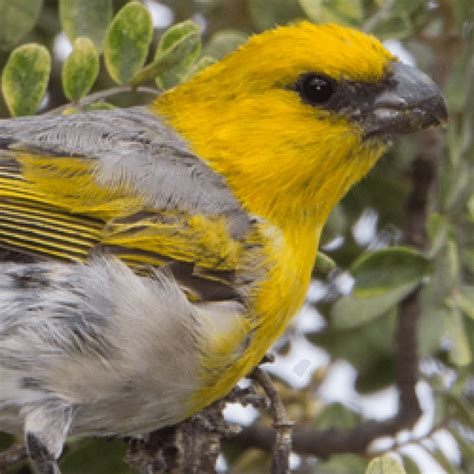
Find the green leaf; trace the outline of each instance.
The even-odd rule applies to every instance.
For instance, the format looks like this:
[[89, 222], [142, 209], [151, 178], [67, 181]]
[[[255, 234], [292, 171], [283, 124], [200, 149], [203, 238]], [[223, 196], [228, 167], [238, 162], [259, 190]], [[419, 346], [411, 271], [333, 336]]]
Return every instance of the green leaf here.
[[178, 84], [184, 81], [186, 77], [191, 77], [192, 73], [191, 72], [193, 65], [185, 62], [171, 66], [160, 73], [156, 76], [155, 80], [158, 88], [163, 89], [167, 89], [173, 87]]
[[411, 35], [415, 27], [414, 16], [418, 10], [425, 8], [425, 0], [398, 0], [394, 2], [390, 12], [379, 19], [374, 28], [373, 33], [382, 39], [402, 39]]
[[449, 312], [445, 305], [439, 305], [433, 304], [431, 296], [433, 289], [430, 284], [422, 290], [421, 297], [421, 316], [418, 325], [417, 335], [419, 352], [421, 356], [425, 357], [431, 355], [440, 348], [441, 342], [445, 334], [445, 322], [449, 317]]
[[429, 217], [427, 227], [428, 234], [430, 242], [430, 256], [436, 256], [439, 252], [446, 244], [450, 228], [448, 221], [445, 216], [443, 216], [437, 213], [432, 213]]
[[333, 323], [338, 327], [348, 328], [360, 325], [387, 312], [419, 285], [429, 269], [429, 260], [416, 250], [404, 247], [393, 247], [364, 255], [355, 261], [350, 270], [355, 279], [355, 284], [352, 294], [341, 298], [333, 306], [331, 315]]
[[71, 101], [77, 101], [83, 97], [89, 92], [98, 76], [99, 70], [99, 57], [98, 53], [90, 39], [83, 37], [79, 37], [74, 43], [73, 50], [64, 63], [62, 71], [62, 83], [65, 95]]
[[43, 0], [0, 0], [0, 47], [6, 49], [17, 43], [31, 31], [36, 23], [43, 4]]
[[413, 29], [413, 25], [407, 15], [401, 15], [389, 17], [378, 22], [373, 31], [374, 34], [381, 39], [403, 39], [411, 35]]
[[396, 311], [391, 311], [385, 315], [372, 321], [367, 324], [350, 328], [339, 328], [329, 324], [324, 330], [308, 335], [308, 339], [313, 343], [323, 348], [330, 353], [333, 359], [344, 359], [350, 361], [359, 370], [364, 370], [372, 364], [373, 358], [379, 355], [391, 355], [393, 351], [393, 347], [386, 342], [393, 337], [396, 318]]
[[474, 447], [473, 443], [464, 436], [459, 430], [455, 428], [450, 431], [455, 439], [462, 454], [463, 458], [470, 460], [474, 465]]
[[471, 221], [474, 221], [474, 194], [470, 196], [468, 200], [467, 205], [469, 213], [469, 218], [470, 216]]
[[446, 295], [451, 294], [453, 288], [457, 286], [460, 272], [460, 264], [457, 243], [452, 239], [447, 242], [444, 253], [440, 255], [440, 257], [437, 262], [437, 266], [436, 273], [438, 273], [437, 278], [437, 289], [438, 295]]
[[441, 249], [435, 260], [434, 270], [432, 273], [429, 283], [424, 287], [422, 297], [422, 319], [426, 316], [429, 324], [433, 324], [429, 322], [431, 315], [436, 312], [445, 310], [445, 305], [446, 299], [455, 293], [458, 282], [460, 267], [457, 246], [453, 240], [449, 240], [447, 244]]
[[19, 47], [12, 51], [7, 62], [2, 75], [2, 89], [5, 101], [12, 116], [31, 115], [36, 112], [45, 94], [49, 78], [51, 67], [51, 58], [47, 49], [41, 45], [35, 44], [27, 44]]
[[319, 23], [336, 22], [351, 25], [358, 25], [364, 17], [364, 10], [361, 0], [353, 0], [349, 1], [345, 0], [335, 0], [328, 2], [325, 0], [300, 0], [300, 5], [304, 11], [312, 21]]
[[406, 474], [421, 474], [421, 472], [418, 466], [409, 456], [403, 455], [402, 457]]
[[81, 112], [81, 111], [78, 107], [70, 106], [71, 107], [67, 107], [62, 111], [62, 115], [66, 116], [75, 114]]
[[408, 282], [418, 281], [426, 275], [429, 265], [429, 260], [420, 252], [414, 249], [407, 247], [391, 247], [366, 254], [357, 259], [350, 268], [350, 272], [356, 280], [356, 285], [353, 292], [358, 296], [371, 296], [385, 293], [387, 288], [397, 287]]
[[368, 466], [365, 474], [406, 474], [406, 472], [401, 464], [393, 458], [388, 455], [384, 455], [376, 458], [371, 461]]
[[395, 14], [413, 14], [416, 10], [425, 6], [425, 0], [398, 0], [395, 2], [393, 2], [392, 13]]
[[467, 209], [469, 213], [469, 216], [470, 220], [474, 222], [474, 194], [471, 194], [471, 195], [467, 201]]
[[163, 34], [156, 51], [153, 62], [146, 67], [135, 76], [131, 82], [134, 86], [151, 79], [156, 79], [158, 87], [169, 87], [181, 81], [189, 72], [191, 67], [196, 60], [200, 53], [201, 48], [200, 27], [195, 23], [190, 21], [186, 21], [172, 27]]
[[421, 280], [421, 277], [419, 280], [407, 282], [391, 288], [387, 287], [386, 291], [382, 293], [370, 296], [353, 294], [353, 295], [344, 296], [337, 301], [332, 308], [331, 315], [332, 320], [335, 326], [341, 328], [347, 328], [354, 327], [365, 324], [375, 318], [379, 317], [395, 306], [406, 296], [415, 289]]
[[[460, 209], [464, 210], [468, 199], [472, 191], [472, 182], [470, 174], [470, 170], [468, 167], [467, 161], [460, 161], [456, 173], [448, 175], [450, 179], [448, 186], [445, 201], [446, 210], [452, 214], [457, 213]], [[460, 160], [462, 151], [460, 146], [457, 151], [459, 154], [458, 158], [452, 157], [451, 159]], [[459, 135], [459, 145], [463, 144], [463, 137]]]
[[320, 242], [320, 246], [323, 246], [334, 240], [336, 238], [346, 233], [348, 228], [349, 219], [342, 205], [339, 202], [332, 210], [323, 229], [323, 230]]
[[116, 108], [117, 107], [112, 104], [107, 102], [101, 101], [97, 101], [99, 102], [94, 102], [85, 106], [83, 111], [107, 110], [112, 110]]
[[361, 455], [347, 454], [337, 454], [339, 455], [332, 456], [326, 461], [319, 461], [315, 464], [313, 472], [317, 474], [364, 474], [368, 462]]
[[318, 251], [316, 260], [315, 265], [313, 269], [313, 272], [324, 275], [329, 273], [335, 269], [337, 265], [334, 260], [324, 253], [320, 251]]
[[459, 289], [454, 295], [454, 299], [461, 311], [467, 316], [474, 320], [474, 286], [464, 286]]
[[470, 364], [472, 360], [472, 356], [468, 337], [463, 322], [463, 317], [462, 315], [456, 306], [451, 306], [449, 318], [446, 318], [445, 323], [446, 325], [445, 330], [447, 338], [451, 341], [451, 348], [449, 354], [450, 361], [457, 366], [465, 366]]
[[450, 417], [455, 419], [460, 422], [468, 426], [472, 431], [474, 428], [474, 407], [472, 403], [466, 398], [458, 395], [452, 392], [447, 392], [444, 394], [449, 410]]
[[448, 104], [450, 114], [462, 112], [466, 106], [469, 89], [465, 87], [466, 75], [466, 58], [461, 55], [460, 57], [456, 58], [452, 67], [451, 68], [451, 72], [448, 78], [448, 82], [443, 91]]
[[153, 28], [151, 16], [147, 8], [138, 2], [132, 2], [126, 4], [117, 14], [108, 28], [105, 41], [104, 51], [105, 63], [110, 76], [116, 82], [120, 84], [128, 83], [144, 65], [152, 38]]
[[87, 37], [91, 39], [98, 51], [102, 51], [103, 43], [107, 27], [112, 19], [113, 13], [113, 4], [112, 0], [59, 0], [59, 9], [62, 27], [72, 44], [77, 37]]
[[239, 30], [233, 29], [224, 29], [226, 30], [221, 30], [213, 34], [206, 45], [204, 50], [205, 54], [209, 55], [215, 58], [220, 59], [236, 49], [247, 40], [247, 34]]
[[183, 81], [187, 80], [193, 76], [197, 74], [208, 67], [216, 63], [216, 60], [213, 58], [208, 56], [204, 56], [198, 60], [189, 70], [186, 75], [183, 79]]
[[304, 13], [300, 5], [298, 0], [250, 0], [249, 5], [250, 13], [254, 23], [259, 31], [275, 27], [277, 25], [285, 24], [295, 19], [304, 18]]
[[200, 28], [198, 24], [190, 20], [188, 20], [174, 25], [164, 32], [161, 37], [155, 54], [155, 58], [159, 57], [160, 55], [168, 50], [172, 49], [175, 45], [188, 36], [194, 34], [200, 34]]
[[[195, 63], [201, 52], [200, 28], [197, 24], [191, 21], [185, 21], [170, 28], [161, 36], [155, 56], [155, 62], [159, 64], [163, 59], [174, 51], [173, 57], [168, 58], [169, 66], [165, 68], [158, 74], [155, 79], [159, 88], [166, 89], [175, 86], [184, 80], [188, 75], [193, 64]], [[186, 48], [181, 49], [177, 46], [180, 44], [187, 44]]]
[[430, 450], [430, 454], [435, 460], [444, 470], [447, 474], [464, 474], [464, 473], [456, 468], [444, 454], [441, 450], [435, 449], [434, 450]]
[[[393, 352], [389, 355], [382, 354], [372, 355], [367, 366], [358, 371], [355, 383], [356, 391], [362, 394], [370, 394], [383, 389], [393, 384], [395, 380], [395, 373], [393, 357]], [[389, 345], [392, 343], [392, 339], [386, 334], [380, 334], [379, 336], [382, 341]]]
[[314, 426], [319, 430], [324, 430], [332, 428], [350, 428], [361, 422], [361, 416], [340, 403], [332, 403], [326, 406], [325, 406], [321, 413], [317, 415]]

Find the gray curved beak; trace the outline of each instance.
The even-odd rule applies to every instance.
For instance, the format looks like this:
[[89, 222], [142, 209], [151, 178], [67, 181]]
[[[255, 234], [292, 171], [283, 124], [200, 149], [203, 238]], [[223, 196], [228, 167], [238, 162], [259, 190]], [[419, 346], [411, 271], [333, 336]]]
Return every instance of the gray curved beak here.
[[425, 74], [416, 68], [399, 62], [393, 62], [388, 72], [386, 86], [376, 94], [372, 103], [363, 121], [363, 125], [366, 132], [366, 137], [372, 137], [381, 136], [389, 138], [396, 135], [410, 133], [430, 127], [444, 126], [447, 122], [448, 116], [446, 103], [437, 85]]

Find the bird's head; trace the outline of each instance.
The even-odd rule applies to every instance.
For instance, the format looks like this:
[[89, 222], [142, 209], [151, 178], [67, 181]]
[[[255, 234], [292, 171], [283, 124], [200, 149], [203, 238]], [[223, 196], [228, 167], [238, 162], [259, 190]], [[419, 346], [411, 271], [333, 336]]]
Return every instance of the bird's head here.
[[334, 205], [347, 191], [351, 185], [366, 174], [383, 152], [394, 136], [438, 125], [447, 119], [446, 105], [438, 88], [431, 79], [417, 69], [399, 62], [375, 37], [337, 25], [316, 25], [305, 22], [290, 26], [282, 27], [254, 36], [238, 50], [185, 83], [166, 93], [155, 102], [154, 110], [163, 115], [188, 141], [192, 149], [214, 169], [224, 175], [234, 192], [249, 210], [281, 225], [293, 225], [295, 221], [305, 220], [320, 226]]

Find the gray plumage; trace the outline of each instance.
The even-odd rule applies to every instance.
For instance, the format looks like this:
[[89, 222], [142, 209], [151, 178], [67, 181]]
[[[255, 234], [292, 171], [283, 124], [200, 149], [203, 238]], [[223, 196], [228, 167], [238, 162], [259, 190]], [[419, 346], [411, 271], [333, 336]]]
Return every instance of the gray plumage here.
[[[244, 239], [259, 221], [246, 213], [232, 194], [223, 179], [191, 152], [184, 141], [145, 108], [135, 108], [79, 114], [67, 117], [44, 116], [0, 121], [0, 165], [2, 158], [6, 172], [18, 166], [14, 156], [25, 151], [30, 155], [77, 158], [91, 160], [96, 181], [106, 186], [125, 185], [144, 201], [145, 208], [154, 212], [175, 211], [178, 220], [188, 215], [221, 216], [227, 223], [229, 238], [244, 246], [238, 268], [224, 271], [200, 268], [191, 262], [168, 259], [164, 268], [154, 268], [148, 276], [136, 274], [118, 258], [104, 253], [91, 236], [91, 253], [85, 263], [66, 262], [42, 255], [32, 256], [2, 238], [2, 223], [6, 216], [0, 216], [0, 430], [26, 435], [31, 455], [36, 456], [37, 463], [53, 466], [49, 472], [58, 472], [55, 463], [68, 433], [84, 435], [136, 435], [178, 422], [189, 412], [189, 399], [203, 381], [202, 359], [215, 340], [227, 332], [242, 333], [242, 343], [236, 347], [233, 360], [240, 358], [249, 342], [243, 319], [251, 289], [262, 278], [263, 264], [256, 264], [261, 257], [254, 245], [244, 244]], [[186, 295], [188, 288], [203, 298], [193, 303]], [[0, 203], [8, 203], [0, 188]]]
[[[211, 307], [199, 308], [188, 301], [170, 274], [158, 269], [152, 278], [139, 278], [125, 265], [117, 260], [98, 258], [85, 265], [68, 265], [53, 263], [21, 264], [3, 264], [0, 286], [2, 316], [0, 320], [0, 421], [3, 409], [16, 419], [8, 431], [18, 431], [20, 418], [44, 405], [68, 406], [72, 413], [71, 433], [103, 435], [145, 433], [157, 427], [172, 424], [181, 418], [187, 400], [197, 388], [200, 339], [207, 339], [209, 327], [204, 324], [203, 312], [208, 319], [214, 317]], [[230, 318], [238, 317], [242, 309], [237, 303], [216, 303], [226, 307]], [[226, 323], [221, 320], [213, 323], [215, 330]], [[27, 279], [28, 285], [20, 286]], [[223, 318], [220, 312], [215, 317]]]
[[96, 161], [98, 181], [105, 184], [123, 184], [132, 186], [139, 196], [144, 197], [151, 208], [166, 209], [179, 209], [192, 213], [232, 216], [233, 229], [241, 238], [248, 229], [248, 218], [222, 178], [211, 170], [206, 164], [192, 153], [186, 143], [170, 128], [144, 107], [132, 107], [127, 109], [118, 109], [65, 116], [39, 116], [0, 121], [0, 145], [9, 146], [17, 150], [31, 150], [53, 155], [88, 157]]

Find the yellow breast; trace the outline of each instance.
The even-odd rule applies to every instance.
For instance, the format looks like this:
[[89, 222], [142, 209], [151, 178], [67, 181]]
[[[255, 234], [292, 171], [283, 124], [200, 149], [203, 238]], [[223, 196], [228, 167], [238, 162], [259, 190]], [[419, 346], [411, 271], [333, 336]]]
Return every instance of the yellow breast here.
[[226, 395], [241, 378], [249, 374], [258, 364], [265, 354], [286, 328], [290, 320], [302, 306], [309, 284], [320, 232], [310, 228], [306, 232], [286, 233], [268, 224], [263, 224], [261, 230], [261, 237], [265, 243], [261, 251], [266, 255], [262, 265], [267, 269], [249, 297], [249, 309], [243, 320], [243, 326], [237, 327], [219, 343], [212, 353], [205, 357], [201, 385], [190, 401], [188, 415], [193, 414], [212, 402]]

